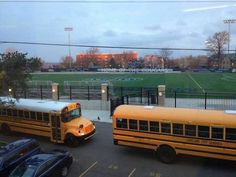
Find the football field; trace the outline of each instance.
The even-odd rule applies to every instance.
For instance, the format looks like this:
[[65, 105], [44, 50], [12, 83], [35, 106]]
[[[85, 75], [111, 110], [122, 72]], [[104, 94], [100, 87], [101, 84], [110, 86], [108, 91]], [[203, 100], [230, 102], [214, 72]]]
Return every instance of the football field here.
[[93, 72], [89, 73], [71, 72], [63, 73], [59, 72], [57, 73], [36, 73], [32, 74], [31, 81], [50, 81], [58, 83], [61, 85], [64, 85], [64, 81], [75, 81], [76, 83], [80, 82], [83, 86], [84, 84], [99, 83], [108, 83], [114, 86], [121, 87], [156, 87], [159, 85], [166, 85], [166, 89], [177, 90], [192, 90], [200, 92], [232, 92], [236, 93], [236, 73], [135, 73], [101, 73]]

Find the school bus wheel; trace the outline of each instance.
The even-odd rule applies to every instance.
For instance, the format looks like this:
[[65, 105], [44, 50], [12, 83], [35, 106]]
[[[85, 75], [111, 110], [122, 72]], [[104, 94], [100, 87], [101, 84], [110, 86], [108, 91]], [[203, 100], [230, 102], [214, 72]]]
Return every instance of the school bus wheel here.
[[11, 133], [10, 127], [6, 124], [2, 124], [1, 126], [1, 130], [4, 135], [8, 135], [8, 137]]
[[69, 147], [77, 147], [79, 145], [79, 141], [78, 140], [74, 135], [69, 133], [69, 134], [66, 135], [65, 142]]
[[173, 163], [174, 162], [176, 158], [176, 154], [175, 150], [171, 147], [167, 145], [163, 145], [159, 147], [158, 150], [158, 156], [160, 160], [161, 161], [168, 164], [171, 163]]

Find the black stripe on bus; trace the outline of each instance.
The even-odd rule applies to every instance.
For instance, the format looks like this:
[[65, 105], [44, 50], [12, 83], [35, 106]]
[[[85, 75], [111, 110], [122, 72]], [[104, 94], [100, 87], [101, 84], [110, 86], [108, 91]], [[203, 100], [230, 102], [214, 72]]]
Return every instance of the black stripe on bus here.
[[[19, 120], [20, 119], [12, 120], [7, 119], [5, 120], [0, 118], [0, 121], [2, 121], [2, 123], [6, 123], [3, 121], [7, 121], [13, 123], [11, 122], [16, 123], [28, 124], [32, 125], [47, 124], [45, 125], [39, 125], [42, 126], [49, 127], [46, 125], [50, 122], [48, 121], [44, 121], [31, 119], [27, 119]], [[30, 124], [29, 122], [30, 120]]]
[[[142, 142], [131, 141], [127, 140], [122, 140], [116, 139], [113, 141], [118, 141], [116, 142], [120, 141], [124, 142], [133, 143], [145, 145], [152, 146], [156, 146], [156, 145], [148, 143]], [[120, 145], [119, 142], [118, 144]], [[121, 145], [122, 145], [122, 144], [121, 143]], [[126, 145], [125, 144], [125, 146], [126, 146]], [[138, 148], [139, 148], [139, 147], [138, 146]]]
[[[232, 156], [236, 157], [236, 153], [235, 156], [233, 153], [232, 155], [230, 154], [215, 152], [206, 151], [196, 150], [189, 149], [185, 148], [181, 148], [175, 147], [176, 150], [183, 150], [187, 151], [200, 152], [204, 153], [215, 154], [227, 156]], [[151, 144], [140, 142], [129, 141], [125, 140], [120, 140], [116, 139], [113, 141], [120, 141], [124, 142], [133, 143], [145, 145], [154, 145], [152, 144]], [[134, 147], [130, 145], [125, 145], [121, 144], [117, 143], [122, 146], [125, 146]], [[141, 147], [136, 147], [139, 148]]]
[[129, 135], [121, 134], [113, 133], [113, 135], [118, 135], [130, 137], [140, 138], [154, 140], [161, 141], [165, 141], [175, 143], [179, 143], [191, 145], [197, 145], [202, 146], [213, 147], [222, 148], [226, 148], [230, 150], [236, 150], [236, 148], [231, 148], [223, 146], [215, 146], [211, 144], [202, 144], [187, 142], [177, 141], [169, 140], [165, 140], [157, 138], [152, 138], [140, 136]]
[[202, 138], [195, 136], [189, 136], [185, 135], [187, 136], [182, 135], [167, 133], [154, 132], [146, 131], [142, 131], [134, 130], [124, 129], [114, 128], [114, 130], [123, 131], [133, 132], [140, 133], [150, 134], [157, 135], [163, 135], [176, 137], [189, 138], [197, 139], [202, 140], [210, 140], [220, 142], [232, 143], [236, 143], [236, 140], [230, 140], [232, 141], [228, 140], [218, 139], [206, 138]]
[[195, 150], [184, 148], [176, 148], [174, 149], [188, 151], [198, 152], [201, 153], [199, 152], [204, 153], [215, 154], [227, 156], [232, 156], [236, 157], [236, 153], [234, 156], [234, 154], [230, 154], [215, 152], [203, 151], [199, 150]]
[[[49, 131], [40, 129], [30, 128], [27, 127], [28, 130], [34, 130], [44, 132], [51, 132], [51, 128]], [[14, 125], [10, 125], [10, 127], [22, 128], [26, 128], [25, 127]], [[59, 129], [59, 128], [58, 127], [58, 129]], [[13, 129], [13, 131], [14, 131], [14, 130]]]

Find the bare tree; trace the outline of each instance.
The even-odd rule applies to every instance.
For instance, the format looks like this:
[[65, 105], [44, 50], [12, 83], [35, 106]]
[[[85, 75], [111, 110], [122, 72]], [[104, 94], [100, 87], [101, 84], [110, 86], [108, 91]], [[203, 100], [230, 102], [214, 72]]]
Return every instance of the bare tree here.
[[206, 42], [206, 46], [210, 51], [211, 56], [215, 57], [213, 59], [214, 61], [216, 58], [216, 64], [219, 69], [220, 69], [223, 58], [224, 51], [224, 47], [227, 43], [229, 38], [229, 36], [228, 32], [224, 31], [220, 32], [218, 32], [213, 35], [214, 36], [208, 37], [208, 38]]
[[64, 56], [66, 57], [61, 57], [60, 61], [60, 65], [64, 68], [71, 68], [71, 67], [73, 64], [73, 58], [69, 56]]
[[173, 52], [167, 48], [163, 48], [162, 50], [161, 48], [160, 55], [161, 57], [164, 61], [164, 68], [168, 68], [169, 67], [168, 64], [169, 62], [168, 61]]

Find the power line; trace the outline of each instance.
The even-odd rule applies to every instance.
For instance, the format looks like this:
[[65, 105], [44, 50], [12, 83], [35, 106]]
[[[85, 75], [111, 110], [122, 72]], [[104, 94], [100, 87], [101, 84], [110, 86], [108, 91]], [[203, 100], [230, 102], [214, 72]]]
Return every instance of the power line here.
[[[176, 48], [152, 47], [142, 47], [124, 46], [118, 46], [100, 45], [93, 45], [75, 44], [70, 44], [71, 47], [89, 48], [97, 48], [114, 49], [125, 49], [142, 50], [165, 50], [182, 51], [210, 51], [210, 49], [202, 48]], [[29, 45], [34, 45], [51, 46], [55, 46], [66, 47], [70, 46], [68, 44], [56, 43], [50, 43], [32, 42], [14, 41], [0, 41], [1, 44], [12, 44]], [[236, 50], [229, 50], [234, 52]], [[222, 50], [225, 51], [227, 50]]]
[[236, 0], [218, 0], [220, 1], [214, 0], [199, 0], [201, 1], [195, 0], [191, 1], [185, 0], [148, 0], [106, 0], [86, 0], [88, 1], [80, 0], [67, 0], [69, 1], [63, 0], [34, 0], [36, 1], [28, 0], [18, 0], [20, 1], [14, 0], [10, 0], [8, 1], [4, 0], [0, 0], [0, 3], [85, 3], [83, 4], [90, 3], [104, 3], [108, 4], [113, 3], [150, 3], [235, 3], [236, 1]]

